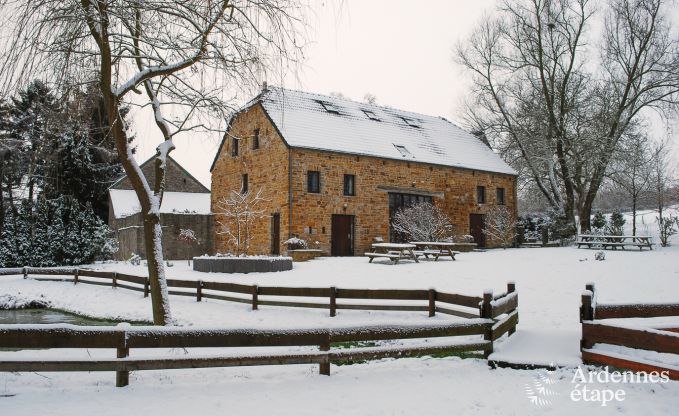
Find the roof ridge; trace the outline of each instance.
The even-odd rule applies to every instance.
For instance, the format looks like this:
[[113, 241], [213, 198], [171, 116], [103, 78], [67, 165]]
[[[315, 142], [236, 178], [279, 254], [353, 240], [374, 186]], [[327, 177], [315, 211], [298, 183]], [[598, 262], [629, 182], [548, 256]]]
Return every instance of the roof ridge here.
[[[341, 101], [349, 102], [360, 105], [360, 106], [377, 108], [379, 109], [405, 113], [421, 117], [436, 118], [440, 118], [448, 121], [445, 117], [441, 116], [426, 114], [408, 110], [405, 110], [387, 105], [383, 105], [370, 103], [359, 101], [345, 97], [336, 97], [331, 95], [305, 91], [286, 87], [268, 85], [266, 93], [273, 89], [277, 89], [285, 91], [291, 91], [310, 96], [314, 96], [324, 98]], [[261, 93], [251, 101], [261, 98], [262, 94]]]

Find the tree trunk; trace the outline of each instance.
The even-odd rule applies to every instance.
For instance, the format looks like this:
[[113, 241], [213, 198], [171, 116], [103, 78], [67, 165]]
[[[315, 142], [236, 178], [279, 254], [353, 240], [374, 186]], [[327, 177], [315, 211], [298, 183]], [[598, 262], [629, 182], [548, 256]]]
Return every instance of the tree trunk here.
[[636, 222], [637, 204], [638, 194], [637, 196], [636, 194], [632, 196], [632, 224], [633, 228], [632, 233], [633, 236], [636, 236]]
[[592, 201], [586, 199], [578, 210], [579, 219], [581, 232], [583, 233], [588, 232], [591, 228], [591, 221]]
[[148, 268], [153, 315], [153, 320], [155, 325], [167, 325], [172, 323], [172, 320], [169, 306], [168, 291], [166, 281], [163, 255], [162, 250], [162, 229], [159, 219], [159, 215], [154, 213], [149, 213], [144, 216], [144, 239]]

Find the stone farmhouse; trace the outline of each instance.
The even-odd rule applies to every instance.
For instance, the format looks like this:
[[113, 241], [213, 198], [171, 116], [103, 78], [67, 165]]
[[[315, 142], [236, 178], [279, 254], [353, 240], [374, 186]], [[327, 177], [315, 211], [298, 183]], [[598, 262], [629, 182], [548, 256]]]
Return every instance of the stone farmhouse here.
[[[166, 170], [166, 189], [160, 209], [160, 220], [163, 231], [163, 242], [164, 258], [174, 260], [189, 259], [212, 251], [212, 219], [210, 213], [210, 191], [196, 179], [175, 160], [168, 156]], [[109, 225], [116, 234], [120, 248], [115, 257], [120, 260], [129, 259], [133, 253], [146, 258], [144, 242], [143, 223], [139, 201], [127, 177], [123, 176], [109, 188]], [[191, 246], [181, 242], [178, 238], [181, 229], [192, 229], [201, 244]], [[154, 158], [150, 158], [140, 166], [151, 184], [155, 179]]]
[[268, 215], [252, 224], [251, 254], [278, 254], [286, 250], [283, 241], [292, 236], [301, 238], [330, 255], [362, 255], [377, 238], [392, 242], [397, 235], [390, 228], [390, 218], [398, 208], [420, 201], [431, 202], [442, 208], [450, 218], [457, 234], [472, 234], [481, 248], [487, 244], [482, 230], [488, 209], [496, 204], [505, 205], [516, 214], [516, 172], [509, 166], [480, 139], [442, 117], [435, 117], [328, 96], [280, 88], [265, 87], [262, 92], [233, 115], [211, 168], [212, 178], [211, 204], [215, 222], [214, 247], [216, 252], [227, 253], [233, 248], [218, 226], [228, 220], [220, 214], [219, 201], [233, 191], [261, 191], [266, 199], [262, 207]]

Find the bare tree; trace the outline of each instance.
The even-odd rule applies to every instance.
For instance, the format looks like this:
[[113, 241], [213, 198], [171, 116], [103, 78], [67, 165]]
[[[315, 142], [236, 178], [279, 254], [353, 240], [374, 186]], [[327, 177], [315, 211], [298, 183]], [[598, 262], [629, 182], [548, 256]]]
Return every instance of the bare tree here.
[[[300, 50], [300, 17], [303, 8], [294, 0], [223, 0], [211, 1], [189, 0], [82, 0], [78, 1], [42, 0], [35, 2], [4, 0], [0, 2], [1, 25], [6, 43], [0, 55], [0, 73], [5, 91], [16, 87], [18, 81], [30, 76], [48, 79], [66, 91], [74, 84], [95, 84], [101, 91], [112, 135], [123, 167], [139, 199], [143, 214], [145, 243], [151, 287], [154, 323], [164, 325], [172, 322], [164, 273], [159, 212], [163, 197], [166, 157], [174, 149], [173, 138], [181, 133], [222, 127], [230, 107], [230, 98], [237, 89], [252, 83], [256, 75], [280, 62], [284, 65], [297, 57]], [[126, 104], [150, 108], [164, 141], [157, 149], [155, 165], [155, 183], [149, 183], [131, 154], [130, 141], [120, 110]]]
[[[177, 238], [190, 249], [191, 247], [199, 245], [200, 241], [196, 235], [194, 230], [190, 229], [180, 229], [180, 232]], [[191, 258], [189, 255], [188, 261], [188, 265], [191, 266]]]
[[260, 208], [260, 204], [267, 201], [262, 195], [264, 191], [260, 188], [255, 193], [231, 191], [228, 197], [224, 197], [219, 200], [216, 205], [219, 211], [214, 213], [218, 217], [222, 219], [218, 221], [219, 227], [218, 234], [223, 234], [227, 236], [230, 244], [234, 247], [236, 255], [248, 255], [250, 250], [250, 245], [252, 237], [252, 228], [256, 220], [268, 216], [265, 208]]
[[453, 237], [453, 228], [450, 220], [440, 208], [428, 202], [420, 202], [408, 207], [400, 208], [394, 215], [392, 223], [393, 230], [402, 234], [411, 241], [443, 241]]
[[517, 236], [517, 219], [513, 212], [505, 206], [498, 205], [491, 208], [486, 215], [486, 224], [483, 232], [491, 241], [498, 242], [504, 248], [510, 247], [514, 242]]
[[582, 230], [588, 230], [593, 201], [604, 180], [612, 158], [624, 134], [642, 119], [643, 110], [676, 108], [679, 100], [679, 41], [665, 17], [670, 2], [662, 0], [611, 0], [607, 9], [601, 45], [597, 48], [588, 47], [586, 39], [593, 39], [592, 20], [595, 9], [590, 0], [505, 0], [495, 16], [486, 16], [473, 34], [458, 46], [458, 61], [473, 74], [473, 97], [468, 106], [468, 121], [473, 129], [483, 131], [499, 149], [509, 163], [516, 167], [522, 179], [536, 187], [551, 206], [573, 222], [577, 212]]
[[652, 180], [654, 173], [655, 156], [657, 153], [652, 151], [649, 140], [641, 134], [633, 133], [623, 139], [620, 147], [611, 165], [612, 169], [609, 175], [616, 187], [620, 189], [630, 198], [632, 213], [632, 234], [636, 236], [637, 228], [637, 210], [641, 196], [648, 193], [652, 186]]

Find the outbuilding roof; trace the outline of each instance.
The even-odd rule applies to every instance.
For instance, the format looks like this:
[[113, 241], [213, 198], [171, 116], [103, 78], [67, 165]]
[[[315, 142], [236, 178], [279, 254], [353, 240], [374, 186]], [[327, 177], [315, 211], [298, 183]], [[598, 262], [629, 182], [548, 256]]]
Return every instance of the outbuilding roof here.
[[[160, 209], [160, 213], [165, 214], [183, 214], [206, 215], [210, 215], [210, 193], [167, 192], [164, 192]], [[137, 196], [134, 190], [120, 189], [109, 189], [109, 193], [114, 216], [117, 219], [124, 218], [135, 214], [141, 212], [141, 205]]]
[[246, 105], [242, 111], [259, 102], [287, 144], [291, 147], [378, 157], [382, 158], [448, 166], [514, 175], [518, 173], [506, 163], [480, 139], [442, 117], [431, 116], [335, 97], [275, 87], [269, 87]]

